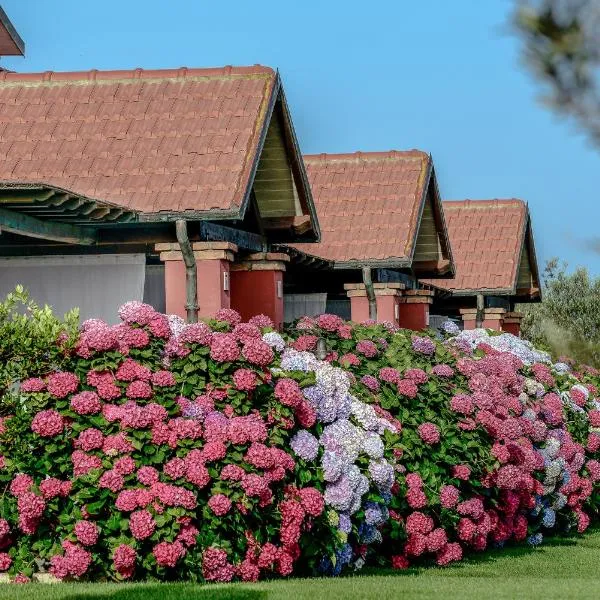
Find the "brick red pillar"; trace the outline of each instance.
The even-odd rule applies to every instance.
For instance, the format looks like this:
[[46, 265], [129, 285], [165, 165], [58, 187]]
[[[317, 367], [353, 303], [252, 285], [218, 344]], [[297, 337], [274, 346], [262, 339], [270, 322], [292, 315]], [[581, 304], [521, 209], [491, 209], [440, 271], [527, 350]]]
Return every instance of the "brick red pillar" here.
[[506, 310], [501, 308], [489, 308], [484, 310], [483, 328], [488, 329], [492, 329], [498, 331], [502, 331], [502, 327], [504, 316]]
[[[221, 308], [230, 308], [230, 264], [237, 249], [236, 245], [226, 242], [192, 242], [192, 248], [196, 259], [197, 271], [197, 297], [199, 308], [198, 317], [203, 318], [210, 318]], [[165, 264], [165, 286], [166, 308], [167, 314], [176, 314], [184, 318], [186, 317], [186, 273], [185, 266], [178, 244], [161, 244], [155, 244], [156, 250], [160, 252], [160, 258]]]
[[[390, 283], [373, 283], [376, 298], [377, 310], [377, 322], [388, 322], [398, 325], [400, 292], [404, 288], [404, 284], [400, 283], [388, 282]], [[356, 283], [343, 285], [350, 300], [351, 304], [351, 321], [358, 323], [364, 322], [369, 320], [369, 304], [364, 284]]]
[[429, 314], [430, 306], [433, 301], [434, 292], [429, 290], [418, 289], [416, 290], [405, 290], [401, 298], [399, 299], [400, 303], [399, 318], [398, 323], [401, 328], [419, 331], [429, 327]]
[[514, 335], [520, 338], [521, 322], [524, 315], [519, 312], [505, 312], [502, 327], [503, 331]]
[[[505, 309], [501, 308], [488, 308], [483, 311], [483, 317], [482, 328], [487, 329], [492, 329], [498, 331], [503, 331], [503, 324]], [[460, 309], [460, 313], [462, 316], [465, 330], [477, 328], [476, 320], [477, 316], [477, 310], [474, 308], [469, 308], [467, 309]]]
[[459, 309], [463, 322], [463, 326], [464, 330], [472, 330], [477, 328], [477, 308], [469, 308], [465, 309]]
[[258, 314], [264, 314], [270, 317], [277, 328], [281, 329], [283, 325], [284, 315], [283, 286], [283, 274], [290, 259], [287, 254], [279, 253], [255, 253], [244, 257], [242, 261], [231, 264], [231, 307], [239, 312], [245, 321]]

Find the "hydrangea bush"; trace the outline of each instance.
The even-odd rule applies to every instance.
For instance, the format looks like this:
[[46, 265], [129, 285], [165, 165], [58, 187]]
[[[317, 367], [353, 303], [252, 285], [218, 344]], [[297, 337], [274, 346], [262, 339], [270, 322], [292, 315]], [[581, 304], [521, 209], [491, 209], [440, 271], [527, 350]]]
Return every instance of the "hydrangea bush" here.
[[235, 311], [222, 310], [210, 324], [184, 325], [181, 320], [160, 315], [147, 305], [129, 302], [120, 310], [121, 323], [115, 327], [98, 320], [84, 321], [76, 346], [63, 370], [21, 381], [19, 406], [0, 423], [0, 480], [6, 491], [0, 500], [0, 570], [27, 577], [43, 569], [60, 579], [180, 578], [209, 581], [256, 580], [261, 575], [289, 575], [294, 571], [338, 570], [355, 557], [349, 542], [358, 536], [370, 506], [386, 507], [395, 472], [384, 456], [383, 432], [394, 432], [394, 425], [376, 415], [374, 408], [349, 395], [350, 375], [309, 353], [290, 350], [265, 316], [243, 324]]
[[598, 509], [597, 484], [600, 473], [595, 453], [600, 449], [600, 404], [597, 397], [598, 372], [589, 368], [574, 370], [567, 360], [552, 366], [549, 356], [532, 348], [530, 344], [508, 334], [499, 335], [481, 330], [461, 333], [449, 323], [447, 340], [373, 324], [350, 325], [329, 314], [314, 319], [302, 318], [289, 333], [294, 346], [314, 348], [318, 338], [327, 340], [327, 359], [351, 371], [355, 379], [352, 392], [381, 412], [385, 411], [398, 421], [399, 441], [388, 439], [396, 460], [396, 479], [389, 508], [390, 519], [380, 529], [385, 542], [372, 558], [380, 563], [390, 559], [394, 567], [405, 568], [416, 561], [435, 560], [440, 566], [461, 558], [466, 550], [480, 551], [512, 540], [540, 544], [545, 533], [585, 530]]
[[60, 579], [122, 580], [139, 579], [227, 581], [299, 574], [334, 574], [369, 563], [405, 568], [420, 562], [447, 565], [468, 553], [515, 541], [538, 545], [546, 534], [585, 530], [598, 511], [600, 470], [599, 372], [563, 360], [556, 364], [513, 336], [458, 332], [449, 327], [447, 338], [399, 330], [387, 324], [351, 324], [331, 315], [302, 319], [281, 336], [262, 314], [244, 324], [234, 310], [221, 310], [212, 321], [186, 325], [180, 318], [159, 314], [147, 305], [131, 301], [120, 309], [121, 324], [112, 327], [97, 319], [84, 322], [74, 342], [61, 346], [61, 362], [18, 377], [0, 424], [0, 569], [23, 583], [36, 573], [47, 572]]

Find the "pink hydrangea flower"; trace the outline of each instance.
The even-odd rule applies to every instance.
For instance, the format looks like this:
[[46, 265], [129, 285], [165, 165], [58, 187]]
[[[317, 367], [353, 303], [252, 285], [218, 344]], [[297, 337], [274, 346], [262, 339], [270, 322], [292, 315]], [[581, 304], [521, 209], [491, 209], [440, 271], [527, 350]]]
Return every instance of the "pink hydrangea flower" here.
[[130, 382], [136, 380], [149, 381], [152, 375], [151, 370], [130, 358], [126, 358], [119, 367], [116, 373], [116, 377], [119, 381]]
[[208, 506], [216, 516], [222, 516], [226, 514], [230, 511], [232, 504], [229, 498], [222, 494], [217, 494], [212, 496], [208, 501]]
[[153, 553], [158, 565], [171, 568], [175, 567], [180, 558], [182, 558], [186, 553], [185, 548], [179, 540], [171, 543], [167, 542], [161, 542], [155, 545], [153, 549]]
[[71, 490], [73, 484], [69, 481], [63, 481], [56, 478], [47, 478], [39, 484], [40, 491], [45, 499], [51, 499], [57, 497], [67, 497]]
[[252, 317], [247, 322], [260, 328], [274, 328], [274, 324], [271, 318], [264, 314], [260, 314]]
[[46, 389], [46, 383], [42, 379], [38, 378], [29, 378], [22, 382], [20, 387], [22, 392], [30, 393], [34, 392], [40, 392]]
[[0, 572], [4, 572], [8, 570], [12, 564], [12, 560], [8, 553], [4, 552], [0, 552]]
[[77, 522], [75, 526], [74, 531], [78, 541], [84, 546], [91, 546], [97, 543], [99, 535], [99, 530], [97, 525], [90, 521], [81, 520]]
[[318, 337], [314, 335], [300, 335], [291, 345], [292, 348], [298, 351], [309, 351], [313, 350], [316, 346], [318, 341]]
[[378, 352], [377, 346], [372, 341], [368, 340], [360, 340], [356, 345], [356, 351], [361, 354], [368, 358], [372, 358], [376, 356]]
[[155, 532], [156, 524], [150, 512], [146, 510], [137, 510], [130, 515], [129, 528], [134, 538], [138, 540], [143, 540], [149, 537]]
[[404, 376], [407, 379], [409, 379], [418, 385], [425, 384], [428, 380], [428, 376], [424, 370], [416, 368], [410, 368], [405, 371]]
[[126, 393], [126, 397], [133, 399], [147, 399], [152, 397], [152, 389], [146, 381], [137, 380], [130, 383], [127, 388]]
[[102, 403], [96, 393], [91, 391], [84, 391], [72, 396], [70, 404], [71, 408], [79, 415], [91, 415], [99, 413], [102, 409]]
[[102, 462], [100, 458], [96, 456], [86, 454], [80, 450], [77, 450], [72, 453], [71, 458], [73, 465], [73, 471], [75, 478], [86, 474], [94, 469], [100, 469], [102, 466]]
[[297, 407], [304, 399], [302, 392], [297, 382], [288, 378], [278, 379], [274, 391], [276, 397], [280, 400], [280, 402], [286, 406]]
[[454, 370], [448, 365], [444, 364], [435, 365], [432, 369], [433, 374], [439, 377], [446, 378], [452, 378], [454, 375]]
[[343, 321], [339, 316], [331, 314], [322, 314], [317, 317], [316, 321], [316, 325], [321, 328], [327, 331], [332, 332], [337, 331], [340, 327], [344, 325]]
[[240, 323], [241, 323], [242, 319], [239, 313], [233, 309], [223, 308], [218, 310], [215, 314], [215, 320], [229, 323], [232, 327]]
[[412, 399], [416, 397], [418, 393], [418, 388], [416, 384], [412, 381], [408, 379], [401, 379], [397, 385], [397, 389], [400, 394]]
[[452, 467], [452, 473], [453, 477], [466, 481], [468, 481], [470, 477], [471, 473], [471, 469], [466, 465], [456, 465]]
[[28, 475], [24, 474], [17, 474], [13, 479], [9, 487], [10, 493], [14, 496], [18, 497], [23, 494], [30, 490], [34, 483], [33, 478]]
[[449, 485], [443, 485], [440, 491], [440, 502], [443, 508], [449, 509], [454, 507], [457, 503], [459, 498], [459, 490], [455, 486]]
[[217, 362], [232, 362], [237, 360], [240, 355], [240, 350], [237, 341], [233, 335], [228, 333], [214, 333], [210, 341], [210, 357]]
[[98, 487], [108, 489], [115, 493], [119, 491], [123, 488], [124, 484], [124, 477], [119, 473], [115, 469], [104, 472], [100, 478], [98, 483]]
[[158, 387], [166, 387], [175, 386], [176, 382], [174, 375], [170, 371], [162, 370], [153, 373], [151, 378], [152, 384]]
[[55, 409], [49, 409], [38, 412], [34, 417], [31, 424], [31, 430], [43, 437], [52, 437], [61, 433], [64, 428], [64, 419]]
[[132, 474], [136, 468], [136, 464], [133, 458], [129, 456], [124, 456], [115, 461], [113, 468], [116, 472], [124, 476]]
[[339, 362], [344, 366], [356, 366], [360, 365], [360, 361], [359, 357], [352, 353], [348, 353], [343, 355], [339, 358]]
[[128, 578], [132, 576], [134, 571], [137, 557], [135, 550], [130, 546], [126, 544], [120, 544], [115, 550], [113, 554], [113, 565], [116, 571], [124, 578]]
[[137, 472], [137, 477], [138, 481], [144, 485], [150, 486], [155, 483], [159, 482], [159, 473], [154, 467], [148, 466], [142, 466]]
[[75, 374], [67, 372], [59, 372], [51, 375], [47, 378], [47, 389], [49, 393], [57, 398], [64, 398], [71, 393], [75, 392], [77, 390], [79, 383], [79, 379]]
[[256, 374], [254, 371], [247, 369], [237, 369], [233, 375], [233, 381], [236, 389], [240, 391], [251, 391], [255, 389], [258, 383]]
[[382, 367], [379, 372], [379, 379], [388, 383], [397, 384], [401, 381], [401, 376], [400, 372], [396, 369], [389, 367]]
[[246, 342], [242, 350], [242, 354], [245, 359], [252, 364], [260, 366], [265, 366], [269, 364], [273, 361], [274, 357], [273, 351], [269, 345], [261, 339], [251, 339]]

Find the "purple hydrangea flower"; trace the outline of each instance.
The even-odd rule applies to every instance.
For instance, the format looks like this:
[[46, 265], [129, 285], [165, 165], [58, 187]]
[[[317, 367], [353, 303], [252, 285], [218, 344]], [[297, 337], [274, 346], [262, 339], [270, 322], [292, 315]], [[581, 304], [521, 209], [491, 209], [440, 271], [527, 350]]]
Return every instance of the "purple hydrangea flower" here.
[[290, 443], [292, 449], [296, 455], [305, 460], [315, 460], [318, 454], [319, 443], [316, 437], [306, 430], [300, 430], [295, 434]]

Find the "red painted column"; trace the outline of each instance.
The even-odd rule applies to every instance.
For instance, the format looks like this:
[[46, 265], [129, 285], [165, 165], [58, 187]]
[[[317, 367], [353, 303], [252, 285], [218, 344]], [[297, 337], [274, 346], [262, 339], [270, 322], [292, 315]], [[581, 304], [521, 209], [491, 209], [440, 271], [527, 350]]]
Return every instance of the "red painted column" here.
[[[226, 242], [192, 242], [192, 248], [196, 259], [197, 277], [197, 301], [199, 306], [198, 317], [203, 318], [210, 318], [221, 308], [230, 308], [230, 264], [234, 257], [234, 253], [237, 249], [236, 245]], [[165, 284], [166, 310], [167, 314], [176, 314], [184, 318], [186, 317], [186, 273], [185, 266], [178, 244], [156, 244], [155, 248], [160, 252], [160, 258], [165, 264]]]
[[[389, 322], [398, 326], [399, 304], [399, 294], [404, 287], [402, 283], [391, 283], [374, 283], [374, 290], [376, 298], [377, 310], [377, 322]], [[351, 303], [351, 320], [357, 323], [361, 323], [369, 320], [369, 305], [364, 284], [345, 284], [344, 287]]]
[[507, 312], [504, 316], [502, 327], [503, 331], [514, 335], [520, 337], [521, 326], [521, 322], [523, 318], [523, 314], [519, 312]]
[[477, 308], [468, 308], [466, 309], [460, 309], [460, 313], [462, 317], [463, 321], [463, 326], [464, 330], [468, 330], [477, 329], [477, 322], [476, 324], [477, 317]]
[[[503, 331], [503, 324], [505, 309], [499, 308], [489, 308], [484, 310], [483, 317], [482, 328], [487, 329], [492, 329], [498, 331]], [[477, 310], [474, 308], [470, 308], [466, 309], [460, 309], [460, 313], [462, 316], [465, 330], [471, 329], [475, 329], [477, 326], [476, 320], [477, 316]]]
[[505, 312], [505, 309], [499, 308], [489, 308], [484, 310], [483, 328], [488, 329], [492, 329], [496, 331], [501, 331], [503, 330], [502, 326]]
[[402, 297], [400, 298], [399, 317], [398, 323], [400, 327], [416, 331], [420, 331], [429, 327], [429, 314], [430, 306], [433, 301], [434, 291], [418, 289], [416, 290], [405, 290]]
[[289, 261], [289, 255], [280, 253], [255, 253], [244, 257], [242, 261], [231, 264], [231, 307], [239, 312], [244, 321], [258, 314], [264, 314], [271, 318], [277, 328], [281, 329], [283, 325], [284, 315], [283, 286], [283, 274]]

